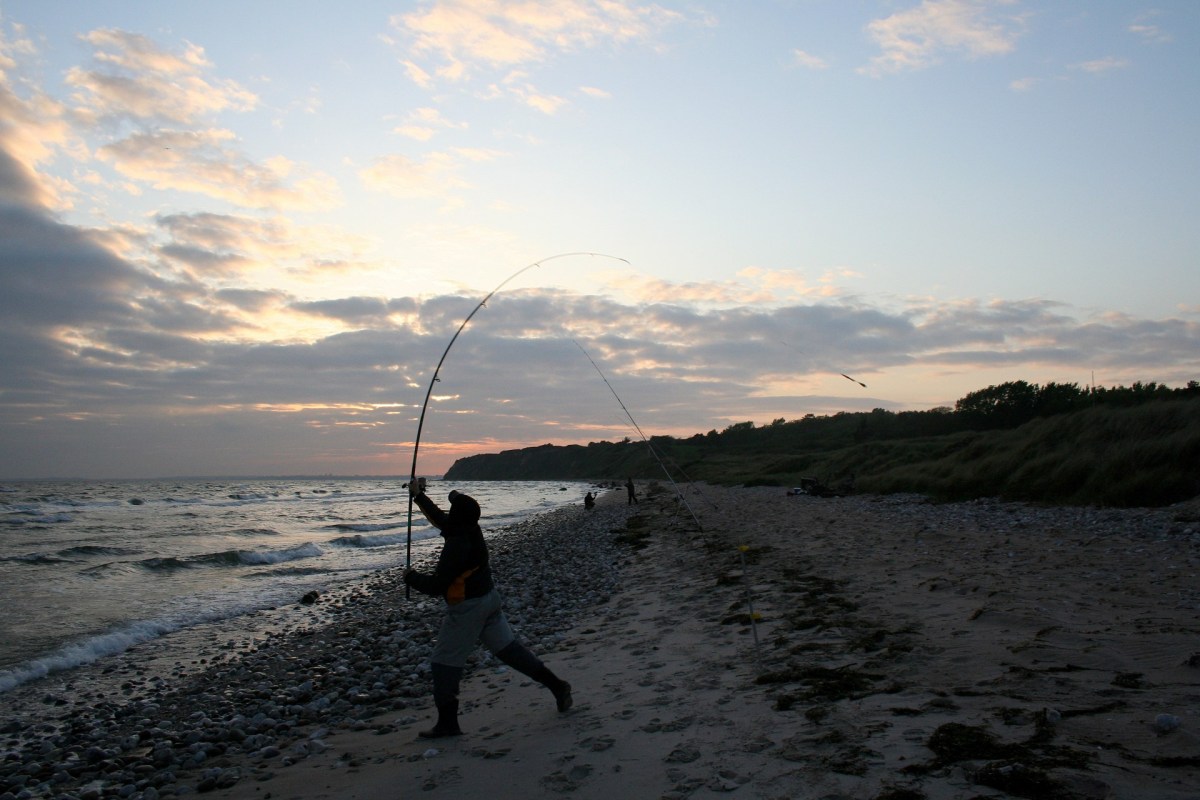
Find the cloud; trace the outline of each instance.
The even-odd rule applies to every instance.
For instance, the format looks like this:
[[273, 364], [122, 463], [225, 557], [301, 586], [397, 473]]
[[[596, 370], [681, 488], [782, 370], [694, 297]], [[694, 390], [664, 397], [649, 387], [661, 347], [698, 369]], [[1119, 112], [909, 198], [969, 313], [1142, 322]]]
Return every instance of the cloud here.
[[[64, 327], [96, 323], [109, 324], [123, 320], [131, 311], [129, 298], [147, 283], [147, 277], [131, 265], [95, 243], [85, 231], [56, 222], [41, 212], [5, 204], [0, 206], [0, 319], [5, 320], [1, 328], [11, 333], [39, 331], [48, 336]], [[9, 175], [0, 168], [0, 186], [8, 182]], [[0, 156], [0, 164], [13, 161]]]
[[341, 192], [333, 178], [323, 173], [299, 168], [289, 159], [278, 157], [257, 164], [247, 158], [234, 146], [235, 134], [225, 129], [181, 130], [160, 129], [152, 132], [138, 133], [101, 147], [96, 154], [100, 159], [111, 163], [118, 172], [131, 179], [151, 184], [156, 189], [192, 192], [248, 208], [303, 210], [327, 209], [335, 207], [342, 202]]
[[420, 141], [428, 141], [437, 133], [442, 130], [465, 130], [469, 127], [467, 122], [457, 122], [446, 119], [438, 109], [430, 107], [421, 107], [409, 113], [406, 122], [393, 129], [395, 133]]
[[642, 5], [622, 1], [594, 2], [587, 0], [534, 0], [519, 4], [493, 0], [440, 0], [419, 11], [394, 16], [390, 23], [411, 41], [411, 51], [417, 56], [441, 61], [455, 77], [465, 77], [471, 67], [478, 65], [508, 67], [544, 61], [556, 53], [647, 39], [665, 26], [681, 19], [681, 14], [655, 5]]
[[544, 114], [554, 114], [567, 102], [563, 97], [537, 88], [532, 81], [514, 79], [567, 54], [586, 49], [651, 42], [660, 31], [685, 19], [681, 13], [653, 4], [641, 4], [624, 0], [531, 0], [519, 4], [497, 0], [436, 0], [417, 11], [391, 16], [390, 24], [404, 53], [401, 60], [411, 81], [428, 90], [438, 83], [465, 84], [483, 75], [493, 96], [507, 96]]
[[292, 304], [292, 308], [305, 313], [323, 316], [339, 320], [352, 327], [361, 327], [365, 325], [391, 327], [395, 324], [392, 320], [393, 315], [407, 317], [417, 313], [418, 303], [409, 297], [392, 301], [377, 297], [351, 297], [334, 300], [299, 302]]
[[814, 282], [803, 272], [795, 270], [771, 269], [751, 266], [739, 270], [735, 279], [720, 281], [673, 282], [647, 275], [632, 275], [618, 271], [603, 271], [598, 274], [601, 288], [608, 293], [639, 303], [684, 302], [707, 306], [776, 305], [818, 297], [833, 297], [845, 294], [845, 290], [835, 284], [836, 278], [853, 276], [851, 272], [844, 270], [830, 272]]
[[283, 216], [257, 217], [203, 212], [158, 215], [154, 220], [159, 230], [170, 238], [161, 248], [171, 259], [198, 267], [203, 266], [208, 277], [235, 275], [242, 269], [260, 269], [267, 264], [300, 272], [325, 269], [330, 265], [356, 261], [363, 257], [370, 244], [365, 240], [325, 226], [303, 226]]
[[547, 115], [554, 115], [567, 102], [564, 98], [540, 92], [530, 85], [519, 87], [510, 87], [509, 91], [524, 104]]
[[1102, 74], [1117, 69], [1122, 69], [1128, 67], [1130, 63], [1128, 59], [1119, 57], [1110, 57], [1091, 60], [1075, 64], [1070, 68], [1094, 74]]
[[[224, 286], [199, 266], [185, 279], [167, 280], [114, 253], [92, 233], [10, 205], [0, 213], [0, 324], [7, 346], [0, 354], [0, 462], [60, 475], [87, 465], [93, 475], [207, 472], [306, 471], [322, 463], [342, 472], [395, 472], [395, 459], [411, 438], [416, 411], [438, 356], [480, 296], [392, 296], [355, 293], [315, 300], [243, 285]], [[877, 380], [923, 385], [940, 371], [968, 375], [984, 370], [1013, 379], [1068, 380], [1086, 367], [1143, 380], [1182, 380], [1200, 368], [1200, 323], [1179, 319], [1150, 320], [1121, 315], [1081, 317], [1068, 305], [1040, 299], [948, 302], [917, 298], [888, 308], [840, 293], [824, 294], [840, 273], [809, 280], [795, 271], [756, 267], [727, 282], [678, 284], [627, 274], [642, 289], [633, 298], [545, 289], [510, 289], [494, 297], [464, 332], [444, 368], [430, 423], [431, 454], [496, 443], [506, 446], [623, 436], [622, 416], [573, 340], [585, 346], [648, 432], [688, 435], [746, 419], [794, 418], [811, 411], [910, 407], [903, 398], [822, 391], [822, 376], [855, 375], [879, 392]], [[247, 253], [288, 255], [289, 227], [272, 220], [199, 214], [161, 216], [156, 226], [177, 247], [237, 260]], [[120, 453], [124, 467], [96, 458], [96, 447]], [[160, 450], [188, 447], [187, 459], [169, 460]], [[946, 388], [936, 395], [939, 405], [962, 394]], [[735, 302], [760, 295], [768, 302]]]
[[83, 149], [82, 143], [72, 131], [63, 105], [19, 77], [21, 62], [36, 55], [36, 49], [31, 40], [23, 37], [12, 39], [0, 28], [0, 147], [9, 159], [3, 169], [12, 171], [12, 178], [4, 183], [8, 192], [20, 192], [20, 202], [47, 208], [64, 209], [70, 206], [74, 190], [69, 183], [41, 172], [38, 167], [52, 161], [61, 151], [78, 155]]
[[1012, 4], [1012, 0], [923, 0], [919, 6], [868, 23], [867, 33], [883, 51], [858, 72], [874, 77], [924, 68], [939, 63], [946, 53], [957, 53], [973, 58], [1002, 55], [1012, 52], [1023, 27], [1023, 19], [1019, 16], [998, 14], [998, 9]]
[[[232, 131], [210, 123], [221, 114], [256, 110], [259, 98], [234, 81], [215, 78], [202, 48], [188, 44], [175, 53], [142, 35], [114, 29], [98, 29], [80, 38], [94, 48], [92, 66], [67, 69], [65, 80], [73, 92], [67, 104], [49, 98], [33, 80], [15, 80], [20, 66], [37, 54], [28, 40], [14, 41], [0, 33], [0, 146], [26, 175], [24, 203], [65, 211], [82, 198], [99, 208], [109, 204], [108, 193], [140, 194], [147, 184], [156, 189], [195, 193], [248, 208], [305, 210], [331, 208], [341, 203], [341, 192], [332, 177], [278, 156], [257, 161], [246, 156]], [[111, 165], [122, 180], [115, 181], [94, 169], [94, 160]]]
[[66, 75], [66, 82], [75, 89], [76, 113], [92, 121], [127, 118], [150, 119], [188, 125], [224, 110], [249, 111], [258, 105], [258, 97], [234, 81], [206, 78], [203, 73], [212, 66], [206, 59], [203, 48], [188, 43], [181, 53], [171, 53], [145, 36], [115, 29], [99, 29], [82, 36], [83, 40], [93, 46], [97, 69], [71, 68]]
[[794, 64], [805, 68], [817, 70], [823, 70], [828, 68], [828, 63], [823, 59], [799, 49], [792, 50], [792, 60]]
[[1127, 29], [1146, 44], [1162, 44], [1171, 42], [1174, 38], [1171, 34], [1162, 30], [1153, 20], [1163, 13], [1158, 10], [1152, 10], [1141, 14]]
[[451, 150], [428, 153], [418, 160], [401, 154], [393, 154], [375, 159], [369, 166], [359, 170], [358, 175], [364, 186], [371, 190], [381, 192], [403, 199], [441, 198], [449, 202], [457, 201], [457, 193], [470, 188], [471, 184], [461, 175], [464, 164], [490, 161], [504, 156], [503, 152], [481, 148], [457, 148]]

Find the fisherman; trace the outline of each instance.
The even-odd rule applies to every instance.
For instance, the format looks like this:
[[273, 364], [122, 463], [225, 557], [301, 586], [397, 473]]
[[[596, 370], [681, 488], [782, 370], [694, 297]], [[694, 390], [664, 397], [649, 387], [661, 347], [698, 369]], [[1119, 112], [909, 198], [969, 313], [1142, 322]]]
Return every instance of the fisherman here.
[[638, 502], [635, 486], [632, 477], [629, 477], [626, 484], [628, 499], [627, 505], [637, 504]]
[[505, 616], [500, 596], [494, 586], [486, 544], [479, 523], [482, 512], [477, 501], [464, 493], [453, 491], [449, 492], [450, 511], [446, 513], [424, 494], [425, 484], [423, 479], [409, 483], [410, 495], [431, 523], [440, 530], [444, 543], [433, 573], [422, 573], [410, 568], [403, 573], [405, 584], [427, 595], [443, 597], [446, 603], [445, 614], [431, 658], [434, 701], [438, 718], [433, 728], [418, 733], [424, 739], [462, 735], [457, 718], [459, 685], [467, 658], [480, 641], [504, 663], [551, 690], [559, 712], [567, 712], [573, 705], [571, 685], [559, 678], [516, 638]]
[[584, 500], [585, 508], [589, 510], [593, 509], [595, 505], [595, 498], [593, 494], [589, 491], [585, 496]]

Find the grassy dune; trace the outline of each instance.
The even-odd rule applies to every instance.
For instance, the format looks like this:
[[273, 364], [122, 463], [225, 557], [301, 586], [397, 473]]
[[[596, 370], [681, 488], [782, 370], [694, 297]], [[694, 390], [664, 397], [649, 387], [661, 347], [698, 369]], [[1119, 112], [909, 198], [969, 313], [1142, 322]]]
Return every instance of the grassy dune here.
[[744, 481], [796, 484], [802, 476], [814, 476], [833, 487], [874, 493], [917, 492], [948, 500], [987, 497], [1052, 503], [1123, 506], [1147, 506], [1168, 504], [1200, 495], [1200, 403], [1193, 401], [1168, 401], [1127, 408], [1103, 407], [1032, 421], [1012, 430], [955, 433], [944, 436], [865, 443], [831, 451], [775, 460], [757, 467], [748, 459], [742, 465]]

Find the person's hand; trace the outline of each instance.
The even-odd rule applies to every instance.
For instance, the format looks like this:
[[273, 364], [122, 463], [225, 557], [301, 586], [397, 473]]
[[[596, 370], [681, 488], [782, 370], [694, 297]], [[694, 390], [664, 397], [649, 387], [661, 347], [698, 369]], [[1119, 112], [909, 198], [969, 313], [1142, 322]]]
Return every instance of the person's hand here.
[[410, 481], [408, 485], [410, 496], [415, 497], [424, 493], [426, 485], [426, 480], [423, 476]]

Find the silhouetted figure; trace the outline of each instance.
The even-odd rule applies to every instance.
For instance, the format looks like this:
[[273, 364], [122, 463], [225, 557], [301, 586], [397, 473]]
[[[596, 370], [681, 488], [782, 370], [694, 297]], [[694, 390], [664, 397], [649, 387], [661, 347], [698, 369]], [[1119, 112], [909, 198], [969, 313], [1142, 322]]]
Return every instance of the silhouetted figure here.
[[585, 496], [584, 500], [585, 508], [589, 510], [593, 509], [595, 506], [595, 498], [591, 492], [589, 491]]
[[424, 494], [424, 486], [412, 481], [409, 493], [430, 522], [440, 530], [444, 543], [433, 574], [424, 574], [409, 568], [404, 575], [405, 584], [424, 594], [443, 597], [446, 603], [445, 614], [431, 658], [434, 702], [439, 716], [434, 727], [419, 734], [423, 738], [437, 738], [462, 734], [457, 718], [459, 685], [467, 658], [481, 642], [503, 662], [551, 690], [560, 713], [569, 710], [573, 702], [570, 684], [559, 678], [516, 638], [505, 616], [499, 594], [494, 588], [487, 547], [479, 523], [481, 510], [476, 500], [458, 491], [449, 492], [450, 512], [445, 512]]
[[626, 485], [628, 497], [628, 501], [627, 504], [637, 504], [638, 502], [634, 483], [631, 476], [627, 481]]

